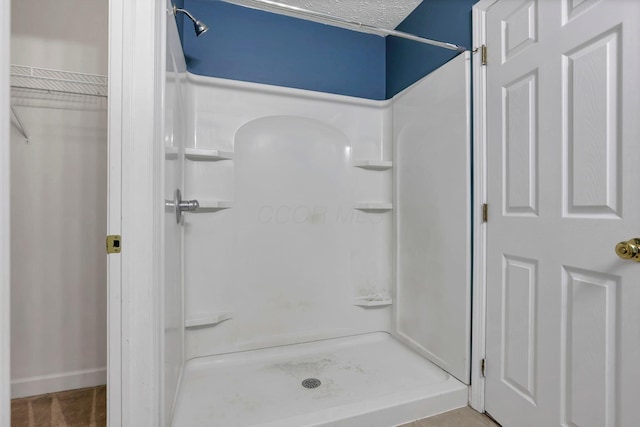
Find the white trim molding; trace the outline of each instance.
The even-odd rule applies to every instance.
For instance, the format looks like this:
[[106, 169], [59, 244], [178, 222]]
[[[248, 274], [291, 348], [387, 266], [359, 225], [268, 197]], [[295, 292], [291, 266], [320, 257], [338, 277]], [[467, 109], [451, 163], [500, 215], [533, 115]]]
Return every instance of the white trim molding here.
[[472, 356], [471, 383], [469, 401], [470, 406], [480, 412], [485, 412], [485, 380], [482, 370], [482, 365], [485, 358], [486, 330], [486, 245], [487, 223], [483, 222], [483, 205], [486, 201], [486, 102], [485, 98], [486, 84], [486, 72], [487, 66], [482, 65], [481, 47], [486, 44], [486, 12], [498, 0], [481, 0], [472, 8], [473, 44], [474, 53], [472, 61], [473, 67], [473, 144], [474, 156], [473, 163], [474, 195], [473, 208], [474, 212], [473, 261], [473, 288], [472, 325]]
[[108, 426], [113, 427], [157, 427], [163, 425], [161, 406], [162, 364], [162, 313], [160, 305], [162, 288], [162, 220], [164, 201], [162, 194], [162, 83], [164, 76], [164, 33], [166, 8], [164, 3], [151, 0], [111, 0], [109, 22], [110, 33], [109, 70], [109, 216], [108, 233], [122, 235], [122, 254], [109, 256], [109, 311]]
[[11, 0], [0, 0], [0, 237], [0, 376], [0, 427], [10, 427], [10, 335], [10, 203], [10, 154], [9, 150], [10, 102], [10, 58]]
[[11, 383], [11, 398], [17, 398], [36, 395], [46, 393], [56, 392], [62, 390], [69, 390], [81, 388], [92, 387], [105, 384], [106, 378], [106, 366], [102, 368], [65, 372], [57, 374], [45, 375], [15, 379]]
[[[122, 0], [111, 0], [109, 4], [109, 66], [108, 75], [109, 79], [108, 98], [108, 165], [107, 192], [108, 196], [107, 215], [107, 234], [121, 234], [121, 191], [122, 186], [121, 177], [121, 162], [122, 142], [121, 138], [123, 98], [122, 93], [123, 70], [122, 65], [123, 41], [123, 22], [124, 4]], [[107, 255], [107, 282], [108, 318], [107, 399], [107, 421], [109, 427], [122, 426], [123, 383], [122, 358], [122, 318], [121, 261], [122, 255], [118, 254]]]

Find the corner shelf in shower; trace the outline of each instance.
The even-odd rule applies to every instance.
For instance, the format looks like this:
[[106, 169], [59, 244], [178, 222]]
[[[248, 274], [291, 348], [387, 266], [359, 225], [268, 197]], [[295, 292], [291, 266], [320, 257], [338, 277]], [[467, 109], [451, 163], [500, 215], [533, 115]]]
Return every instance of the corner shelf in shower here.
[[211, 149], [185, 148], [185, 158], [189, 160], [196, 161], [214, 161], [229, 160], [233, 159], [233, 151], [226, 151]]
[[355, 209], [360, 210], [366, 212], [374, 213], [379, 212], [385, 212], [389, 211], [393, 209], [393, 203], [357, 203], [354, 207]]
[[363, 307], [381, 307], [388, 306], [392, 305], [392, 298], [383, 298], [376, 296], [365, 296], [363, 297], [358, 297], [354, 298], [353, 305]]
[[185, 319], [185, 329], [193, 329], [206, 327], [210, 326], [214, 326], [232, 318], [234, 313], [230, 311], [224, 312], [217, 312], [204, 315], [190, 319]]
[[232, 207], [233, 203], [232, 201], [216, 200], [199, 200], [199, 208], [194, 212], [208, 212], [221, 210], [228, 209]]
[[394, 166], [392, 161], [378, 160], [362, 160], [360, 161], [354, 161], [354, 167], [356, 167], [368, 170], [378, 171], [382, 171], [390, 169]]

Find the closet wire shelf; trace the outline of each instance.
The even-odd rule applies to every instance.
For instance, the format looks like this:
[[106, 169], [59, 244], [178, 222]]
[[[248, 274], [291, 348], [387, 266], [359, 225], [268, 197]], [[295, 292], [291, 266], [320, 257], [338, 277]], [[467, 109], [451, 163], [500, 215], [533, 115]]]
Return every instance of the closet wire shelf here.
[[[10, 65], [10, 85], [12, 89], [29, 90], [44, 92], [48, 94], [61, 94], [78, 95], [102, 98], [108, 97], [108, 76], [81, 73], [19, 65]], [[20, 116], [14, 107], [13, 102], [10, 108], [11, 112], [15, 118], [17, 127], [24, 137], [27, 143], [30, 141], [30, 137]]]
[[62, 93], [103, 97], [107, 97], [108, 93], [108, 80], [107, 76], [81, 73], [58, 70], [16, 65], [11, 65], [10, 70], [10, 84], [12, 88], [42, 90], [49, 92]]

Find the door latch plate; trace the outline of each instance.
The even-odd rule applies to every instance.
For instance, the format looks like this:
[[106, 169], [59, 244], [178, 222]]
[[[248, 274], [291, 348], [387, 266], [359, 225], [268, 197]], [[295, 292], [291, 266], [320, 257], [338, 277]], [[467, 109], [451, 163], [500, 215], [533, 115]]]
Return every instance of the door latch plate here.
[[106, 249], [108, 254], [116, 253], [120, 253], [121, 251], [121, 236], [119, 235], [108, 235], [106, 238]]

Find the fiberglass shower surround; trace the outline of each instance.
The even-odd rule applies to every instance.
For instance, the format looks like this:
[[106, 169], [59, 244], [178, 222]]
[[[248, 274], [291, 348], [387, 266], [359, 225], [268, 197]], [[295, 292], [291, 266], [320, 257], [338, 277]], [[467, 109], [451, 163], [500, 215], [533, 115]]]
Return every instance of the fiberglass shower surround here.
[[[254, 425], [268, 421], [279, 426], [343, 421], [371, 425], [390, 425], [466, 405], [469, 376], [469, 253], [464, 251], [454, 260], [445, 254], [459, 251], [469, 239], [469, 167], [468, 96], [468, 54], [464, 54], [390, 101], [374, 101], [188, 75], [184, 87], [187, 104], [184, 197], [200, 201], [200, 209], [184, 217], [185, 367], [175, 409], [174, 426]], [[312, 390], [302, 387], [303, 380], [318, 379], [322, 385]]]
[[[170, 68], [167, 77], [167, 130], [166, 165], [186, 200], [198, 200], [199, 208], [183, 215], [183, 264], [183, 291], [179, 280], [167, 283], [169, 320], [166, 326], [166, 415], [174, 427], [201, 426], [310, 426], [314, 425], [393, 426], [467, 405], [469, 380], [470, 268], [470, 214], [469, 53], [464, 53], [392, 99], [379, 101], [188, 74], [174, 28], [169, 28]], [[173, 213], [166, 223], [176, 225]], [[166, 188], [167, 199], [175, 188]]]

